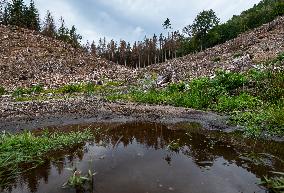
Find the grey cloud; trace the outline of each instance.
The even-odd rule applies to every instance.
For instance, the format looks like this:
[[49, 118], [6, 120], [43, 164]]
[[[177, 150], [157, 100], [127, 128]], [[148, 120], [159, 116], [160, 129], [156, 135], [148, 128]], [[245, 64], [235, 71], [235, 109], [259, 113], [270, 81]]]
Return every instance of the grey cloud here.
[[229, 19], [232, 15], [237, 14], [259, 2], [260, 0], [205, 0], [201, 1], [179, 0], [79, 0], [57, 0], [53, 1], [39, 0], [35, 0], [35, 2], [40, 11], [42, 19], [47, 9], [51, 11], [55, 15], [57, 19], [62, 15], [69, 26], [73, 24], [76, 26], [85, 39], [93, 40], [97, 40], [101, 37], [105, 36], [109, 39], [119, 40], [121, 38], [131, 42], [142, 39], [146, 35], [151, 37], [154, 33], [158, 34], [164, 31], [161, 24], [168, 17], [171, 19], [174, 29], [181, 29], [186, 25], [192, 22], [199, 11], [212, 8], [217, 14], [223, 22]]

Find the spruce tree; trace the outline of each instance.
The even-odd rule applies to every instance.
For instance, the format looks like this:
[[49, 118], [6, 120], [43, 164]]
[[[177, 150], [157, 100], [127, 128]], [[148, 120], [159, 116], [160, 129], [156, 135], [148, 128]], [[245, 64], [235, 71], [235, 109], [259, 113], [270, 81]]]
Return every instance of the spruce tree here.
[[63, 41], [65, 42], [69, 42], [70, 40], [69, 33], [69, 29], [65, 26], [65, 22], [63, 18], [64, 17], [61, 17], [59, 23], [60, 21], [60, 26], [57, 32], [57, 37], [58, 39]]
[[32, 30], [40, 31], [40, 21], [38, 11], [36, 8], [33, 0], [31, 0], [30, 3], [29, 7], [27, 8], [25, 12], [26, 24], [27, 28], [31, 29]]
[[73, 25], [69, 33], [69, 39], [71, 40], [69, 40], [73, 47], [80, 47], [80, 42], [82, 38], [83, 37], [79, 34], [77, 34], [76, 30], [77, 30], [74, 25]]
[[53, 16], [51, 15], [50, 11], [47, 11], [43, 25], [42, 34], [49, 37], [55, 37], [56, 35], [56, 27]]
[[26, 7], [23, 1], [24, 0], [12, 0], [11, 4], [8, 6], [9, 16], [9, 22], [7, 22], [11, 25], [15, 25], [21, 27], [27, 27], [26, 24], [25, 13]]

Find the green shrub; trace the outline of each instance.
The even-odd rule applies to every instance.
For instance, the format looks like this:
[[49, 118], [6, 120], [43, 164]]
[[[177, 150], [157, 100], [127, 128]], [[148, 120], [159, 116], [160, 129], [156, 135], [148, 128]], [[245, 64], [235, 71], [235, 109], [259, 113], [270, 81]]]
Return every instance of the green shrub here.
[[37, 85], [35, 85], [29, 88], [22, 88], [20, 87], [15, 90], [12, 95], [15, 97], [22, 97], [24, 95], [38, 94], [42, 92], [43, 91], [44, 91], [43, 85], [39, 84]]
[[90, 94], [95, 92], [96, 91], [95, 86], [97, 86], [93, 83], [87, 83], [84, 88], [84, 92]]
[[4, 87], [0, 86], [0, 96], [5, 94], [6, 92]]
[[42, 92], [43, 91], [44, 91], [43, 85], [42, 84], [38, 84], [33, 86], [29, 89], [28, 88], [29, 92], [29, 93], [33, 93], [38, 94]]
[[167, 89], [170, 93], [181, 92], [185, 91], [186, 87], [185, 83], [181, 82], [182, 83], [173, 83], [168, 86]]
[[232, 96], [224, 95], [219, 97], [217, 104], [213, 105], [212, 108], [220, 112], [242, 111], [249, 109], [255, 108], [259, 105], [261, 105], [261, 104], [260, 100], [246, 93], [243, 93], [238, 96]]
[[247, 84], [248, 82], [247, 77], [243, 74], [231, 72], [218, 71], [220, 72], [217, 72], [216, 77], [212, 80], [214, 85], [217, 86], [224, 87], [227, 91], [231, 91]]
[[12, 95], [15, 97], [19, 97], [25, 95], [23, 94], [27, 94], [27, 89], [23, 88], [19, 88], [21, 87], [18, 88], [14, 91]]
[[59, 91], [64, 94], [69, 94], [81, 92], [84, 90], [82, 85], [80, 84], [69, 84], [71, 85], [66, 85], [60, 88]]
[[284, 53], [282, 53], [278, 55], [277, 60], [281, 62], [284, 61]]

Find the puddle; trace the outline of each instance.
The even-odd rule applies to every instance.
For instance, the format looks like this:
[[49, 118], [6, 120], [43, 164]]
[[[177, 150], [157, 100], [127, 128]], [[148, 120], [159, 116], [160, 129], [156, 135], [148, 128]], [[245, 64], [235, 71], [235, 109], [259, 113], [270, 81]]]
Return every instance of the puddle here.
[[[97, 172], [94, 178], [94, 193], [165, 193], [169, 192], [184, 193], [237, 193], [241, 192], [250, 193], [263, 193], [267, 191], [259, 186], [260, 178], [266, 175], [270, 176], [270, 171], [283, 171], [284, 147], [284, 143], [244, 139], [235, 135], [202, 130], [198, 124], [183, 124], [166, 126], [147, 123], [130, 124], [94, 125], [90, 129], [100, 126], [102, 134], [96, 138], [94, 142], [71, 148], [63, 153], [57, 152], [51, 155], [51, 160], [41, 167], [33, 170], [20, 176], [14, 184], [5, 192], [20, 193], [36, 192], [41, 193], [62, 193], [77, 192], [72, 188], [63, 189], [62, 186], [73, 173], [65, 168], [77, 167], [85, 175], [91, 167]], [[61, 128], [61, 130], [70, 130], [78, 126]]]

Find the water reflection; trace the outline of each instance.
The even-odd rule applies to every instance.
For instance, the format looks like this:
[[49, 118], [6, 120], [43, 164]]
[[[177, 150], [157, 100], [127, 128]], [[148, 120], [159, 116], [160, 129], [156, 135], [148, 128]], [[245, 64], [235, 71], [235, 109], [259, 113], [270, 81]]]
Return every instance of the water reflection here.
[[[101, 126], [100, 135], [97, 135], [93, 143], [88, 143], [60, 152], [55, 152], [48, 156], [48, 161], [43, 166], [21, 175], [13, 185], [4, 191], [11, 192], [76, 192], [71, 189], [62, 189], [61, 185], [67, 181], [70, 172], [66, 171], [65, 167], [77, 167], [85, 173], [89, 167], [89, 160], [93, 160], [93, 164], [98, 174], [95, 180], [95, 192], [109, 193], [158, 192], [226, 192], [266, 192], [256, 184], [260, 177], [271, 174], [268, 171], [283, 171], [284, 167], [283, 163], [279, 158], [284, 158], [283, 143], [251, 140], [225, 133], [204, 131], [196, 124], [187, 124], [166, 126], [147, 123], [136, 123], [132, 124], [102, 125], [94, 125], [89, 128], [95, 129]], [[172, 149], [168, 146], [174, 141], [178, 141], [178, 149]], [[60, 130], [69, 130], [75, 127], [67, 127]]]

